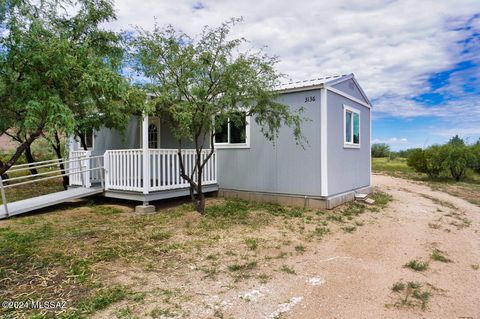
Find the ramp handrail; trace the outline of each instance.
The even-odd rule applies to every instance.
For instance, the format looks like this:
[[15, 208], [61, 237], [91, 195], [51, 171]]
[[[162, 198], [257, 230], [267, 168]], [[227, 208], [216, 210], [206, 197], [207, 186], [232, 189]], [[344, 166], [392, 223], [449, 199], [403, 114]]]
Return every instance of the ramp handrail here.
[[[58, 159], [54, 160], [35, 162], [36, 163], [25, 164], [13, 165], [8, 171], [8, 173], [29, 170], [33, 168], [37, 169], [40, 168], [56, 165], [63, 164], [70, 162], [76, 159], [83, 158], [85, 158], [85, 156], [78, 156], [76, 157], [72, 157], [66, 160], [63, 158]], [[46, 163], [49, 162], [48, 164], [43, 164]], [[38, 164], [42, 164], [43, 165], [38, 165]]]
[[[69, 167], [52, 171], [4, 179], [0, 175], [0, 191], [2, 200], [5, 210], [6, 217], [9, 216], [7, 199], [6, 198], [5, 189], [17, 186], [48, 180], [55, 178], [77, 174], [80, 174], [82, 178], [82, 186], [85, 186], [85, 182], [83, 177], [83, 173], [100, 170], [100, 179], [102, 190], [104, 187], [104, 183], [102, 171], [105, 167], [100, 165], [100, 160], [104, 155], [100, 155], [96, 156], [81, 156], [75, 157], [65, 160], [63, 159], [53, 160], [38, 162], [36, 164], [50, 162], [50, 164], [43, 164], [34, 168], [43, 167], [54, 166], [64, 163], [72, 163], [77, 161], [78, 167], [71, 168]], [[16, 169], [7, 171], [9, 172], [30, 170], [33, 166], [28, 166], [36, 163], [29, 164], [25, 164], [15, 165]], [[86, 168], [86, 166], [81, 163], [86, 159], [90, 160], [95, 159], [98, 167], [90, 168]], [[4, 182], [9, 182], [17, 180], [25, 179], [28, 178], [36, 178], [33, 180], [4, 185]], [[38, 178], [35, 177], [48, 175], [59, 172], [60, 170], [60, 174]], [[75, 172], [66, 172], [71, 170]], [[60, 160], [64, 161], [58, 162]]]

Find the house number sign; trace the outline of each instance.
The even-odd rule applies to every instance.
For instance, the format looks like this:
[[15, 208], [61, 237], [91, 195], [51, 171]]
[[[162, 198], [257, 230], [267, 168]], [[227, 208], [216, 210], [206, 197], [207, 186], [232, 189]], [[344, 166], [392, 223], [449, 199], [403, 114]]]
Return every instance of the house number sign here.
[[315, 96], [308, 96], [306, 97], [305, 98], [305, 103], [315, 102], [313, 101], [315, 101]]

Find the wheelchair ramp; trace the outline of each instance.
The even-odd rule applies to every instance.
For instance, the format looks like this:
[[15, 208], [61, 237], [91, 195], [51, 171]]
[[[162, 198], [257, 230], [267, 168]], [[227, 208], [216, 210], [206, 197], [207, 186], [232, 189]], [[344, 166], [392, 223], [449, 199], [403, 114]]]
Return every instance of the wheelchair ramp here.
[[4, 204], [0, 205], [0, 219], [13, 216], [43, 208], [70, 201], [71, 200], [85, 197], [97, 194], [103, 193], [103, 188], [99, 187], [89, 187], [91, 188], [79, 187], [71, 188], [67, 190], [50, 194], [40, 196], [18, 201], [9, 203], [7, 204], [8, 212], [8, 216], [6, 213]]

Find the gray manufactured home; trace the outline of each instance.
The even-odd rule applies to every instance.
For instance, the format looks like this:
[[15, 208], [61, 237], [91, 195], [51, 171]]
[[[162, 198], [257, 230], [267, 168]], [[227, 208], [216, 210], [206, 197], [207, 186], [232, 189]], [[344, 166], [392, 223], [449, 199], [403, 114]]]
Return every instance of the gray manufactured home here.
[[[273, 143], [264, 138], [254, 120], [247, 117], [243, 128], [226, 123], [221, 135], [216, 133], [215, 144], [216, 153], [206, 168], [204, 184], [207, 192], [217, 191], [222, 196], [305, 206], [330, 208], [353, 198], [356, 193], [369, 193], [371, 185], [370, 141], [371, 124], [370, 119], [371, 104], [354, 77], [350, 74], [287, 84], [278, 88], [280, 101], [294, 109], [304, 108], [303, 116], [309, 119], [301, 126], [308, 143], [303, 148], [295, 143], [291, 129], [285, 127], [280, 130], [279, 138]], [[87, 138], [89, 151], [80, 150], [78, 142], [72, 141], [70, 148], [71, 156], [78, 156], [86, 153], [90, 156], [103, 155], [105, 170], [105, 196], [123, 198], [145, 202], [188, 194], [188, 185], [179, 175], [179, 167], [176, 152], [177, 143], [170, 130], [168, 118], [150, 117], [132, 117], [125, 132], [103, 129]], [[195, 151], [186, 149], [184, 154], [188, 169], [194, 158]], [[72, 178], [72, 185], [78, 184], [81, 180]], [[99, 176], [89, 176], [92, 184]]]
[[[217, 192], [220, 196], [270, 202], [314, 208], [332, 208], [354, 198], [357, 193], [366, 194], [371, 191], [371, 163], [370, 150], [371, 128], [371, 104], [354, 77], [350, 74], [287, 84], [278, 88], [278, 100], [294, 109], [304, 108], [303, 116], [308, 119], [302, 125], [302, 131], [308, 142], [304, 147], [296, 145], [291, 128], [281, 127], [278, 139], [273, 143], [265, 139], [255, 121], [247, 116], [242, 124], [224, 123], [220, 131], [215, 133], [214, 152], [204, 169], [203, 182], [205, 192]], [[171, 132], [169, 119], [165, 117], [132, 116], [127, 127], [122, 131], [103, 129], [85, 135], [86, 150], [80, 147], [78, 140], [70, 139], [69, 158], [36, 163], [38, 167], [55, 166], [63, 163], [68, 167], [65, 175], [69, 176], [70, 188], [65, 191], [10, 203], [5, 198], [4, 188], [15, 186], [9, 182], [23, 177], [11, 178], [5, 186], [0, 176], [0, 187], [3, 203], [0, 207], [0, 219], [76, 198], [99, 194], [109, 197], [138, 201], [143, 203], [137, 210], [155, 209], [147, 204], [152, 201], [189, 195], [189, 184], [181, 178], [177, 149], [178, 143]], [[196, 153], [192, 145], [183, 145], [182, 155], [188, 175], [193, 170]], [[14, 172], [28, 169], [28, 163], [12, 167]], [[206, 157], [210, 150], [204, 150], [201, 156]], [[35, 181], [26, 181], [18, 184], [31, 183]]]

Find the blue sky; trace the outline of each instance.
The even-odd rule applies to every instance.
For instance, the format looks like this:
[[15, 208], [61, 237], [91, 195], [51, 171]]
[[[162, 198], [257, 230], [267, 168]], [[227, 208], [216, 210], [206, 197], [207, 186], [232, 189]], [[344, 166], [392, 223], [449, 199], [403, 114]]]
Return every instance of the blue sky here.
[[114, 3], [117, 9], [118, 20], [110, 26], [118, 30], [131, 30], [134, 24], [151, 30], [155, 20], [161, 25], [171, 24], [192, 35], [197, 34], [203, 25], [217, 25], [232, 17], [244, 17], [244, 22], [235, 28], [232, 36], [242, 36], [250, 41], [245, 48], [264, 48], [269, 54], [280, 56], [279, 71], [288, 75], [288, 80], [300, 80], [316, 78], [326, 75], [354, 73], [373, 103], [373, 142], [386, 142], [395, 150], [444, 142], [457, 133], [472, 143], [480, 137], [480, 0], [353, 0], [319, 1], [299, 0], [295, 2], [274, 0], [216, 1], [211, 0], [195, 1], [118, 0]]

